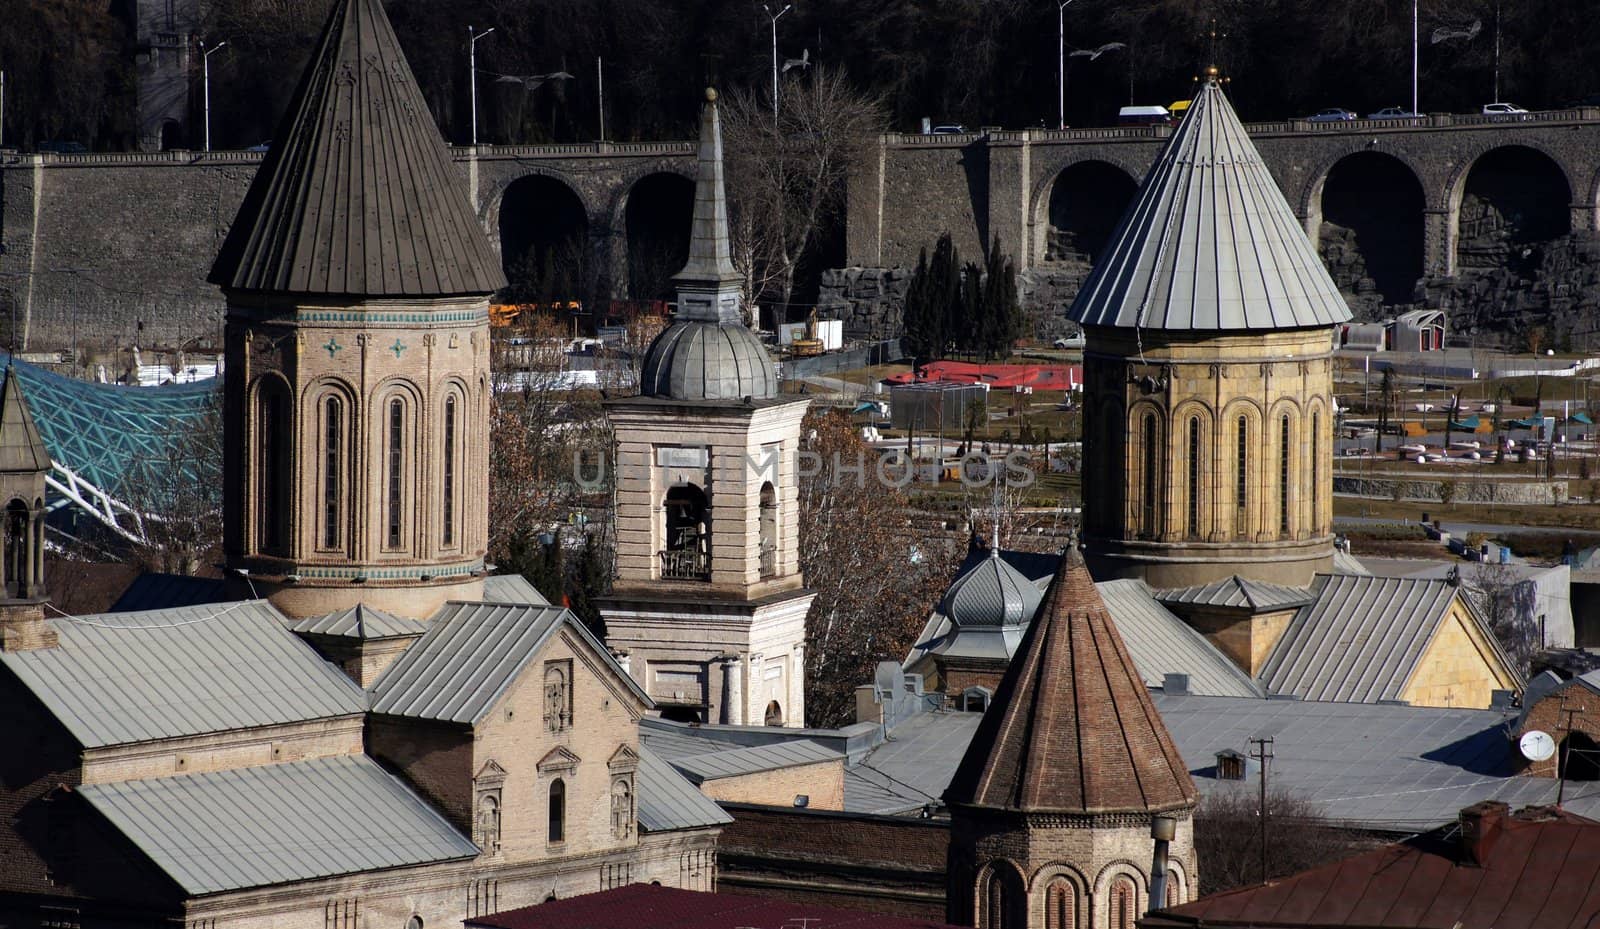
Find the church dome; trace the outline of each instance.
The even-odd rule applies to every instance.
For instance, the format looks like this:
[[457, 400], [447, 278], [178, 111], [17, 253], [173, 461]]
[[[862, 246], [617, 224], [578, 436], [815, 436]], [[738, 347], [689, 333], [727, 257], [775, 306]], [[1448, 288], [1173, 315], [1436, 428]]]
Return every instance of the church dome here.
[[941, 611], [959, 627], [967, 629], [983, 627], [1017, 627], [1026, 625], [1037, 611], [1043, 594], [1034, 583], [1006, 562], [995, 552], [957, 579], [948, 590], [941, 604]]
[[644, 396], [693, 401], [710, 400], [771, 399], [778, 394], [777, 376], [772, 360], [754, 333], [740, 322], [721, 323], [704, 320], [677, 321], [657, 337], [648, 350], [642, 369], [640, 388]]

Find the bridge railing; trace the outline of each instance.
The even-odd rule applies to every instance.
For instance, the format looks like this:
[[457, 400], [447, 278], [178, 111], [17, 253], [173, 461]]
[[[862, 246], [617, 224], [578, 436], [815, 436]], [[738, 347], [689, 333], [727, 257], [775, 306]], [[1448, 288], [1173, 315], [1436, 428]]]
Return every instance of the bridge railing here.
[[[479, 158], [524, 157], [623, 156], [659, 155], [676, 156], [693, 154], [695, 142], [687, 141], [662, 141], [631, 143], [603, 142], [527, 145], [479, 145], [477, 151]], [[457, 159], [469, 158], [474, 150], [468, 146], [456, 146], [451, 149]]]

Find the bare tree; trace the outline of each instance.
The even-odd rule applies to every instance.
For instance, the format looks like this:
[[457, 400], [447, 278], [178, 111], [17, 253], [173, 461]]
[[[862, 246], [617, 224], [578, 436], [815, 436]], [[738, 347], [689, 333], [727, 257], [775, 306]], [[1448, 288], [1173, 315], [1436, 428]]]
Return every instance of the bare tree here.
[[[1261, 876], [1261, 821], [1259, 815], [1260, 798], [1250, 783], [1233, 790], [1220, 786], [1204, 795], [1194, 817], [1195, 856], [1201, 863], [1201, 896], [1259, 883]], [[1267, 797], [1268, 880], [1340, 860], [1377, 844], [1373, 838], [1357, 831], [1342, 828], [1325, 817], [1315, 804], [1287, 790], [1275, 789]]]
[[119, 492], [124, 502], [140, 516], [144, 538], [132, 546], [132, 562], [142, 570], [191, 575], [220, 560], [222, 520], [222, 438], [221, 395], [219, 389], [211, 393], [202, 416], [185, 424], [182, 433], [166, 436], [152, 456], [137, 461]]
[[734, 258], [744, 275], [746, 304], [753, 307], [757, 299], [777, 300], [786, 309], [794, 294], [798, 275], [815, 250], [820, 233], [843, 212], [847, 175], [861, 162], [886, 122], [879, 100], [855, 89], [841, 70], [818, 66], [810, 77], [789, 79], [782, 85], [775, 119], [770, 99], [755, 89], [737, 89], [726, 95], [723, 112]]
[[1519, 576], [1511, 564], [1481, 563], [1468, 567], [1457, 568], [1464, 594], [1484, 618], [1519, 673], [1527, 677], [1534, 657], [1543, 647], [1543, 631], [1535, 621], [1537, 591], [1534, 584]]

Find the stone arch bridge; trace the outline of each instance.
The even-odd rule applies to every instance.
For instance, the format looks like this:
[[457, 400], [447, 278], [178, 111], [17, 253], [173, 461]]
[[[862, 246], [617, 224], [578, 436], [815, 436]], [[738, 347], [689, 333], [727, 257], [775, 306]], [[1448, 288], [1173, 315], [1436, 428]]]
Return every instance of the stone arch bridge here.
[[[1524, 304], [1593, 311], [1600, 303], [1600, 288], [1561, 293], [1559, 284], [1547, 280], [1553, 244], [1593, 238], [1600, 209], [1600, 107], [1536, 113], [1518, 121], [1443, 114], [1407, 119], [1312, 123], [1301, 120], [1248, 125], [1252, 139], [1292, 207], [1358, 311], [1431, 300], [1479, 272], [1515, 278], [1487, 296]], [[1165, 125], [1058, 131], [987, 131], [957, 135], [884, 135], [870, 164], [850, 179], [847, 240], [850, 265], [871, 268], [911, 267], [920, 249], [948, 230], [964, 257], [974, 257], [998, 238], [1015, 260], [1035, 304], [1058, 305], [1070, 299], [1132, 197], [1138, 182], [1173, 129]], [[1580, 247], [1576, 261], [1600, 260]]]

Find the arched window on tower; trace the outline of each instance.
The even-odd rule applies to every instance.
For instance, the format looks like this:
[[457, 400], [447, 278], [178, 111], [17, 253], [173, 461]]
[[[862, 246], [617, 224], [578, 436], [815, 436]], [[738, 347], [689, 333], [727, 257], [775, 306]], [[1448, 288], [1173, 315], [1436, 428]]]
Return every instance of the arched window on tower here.
[[401, 547], [403, 536], [404, 505], [403, 501], [404, 477], [405, 403], [396, 397], [389, 402], [387, 419], [386, 478], [386, 501], [385, 505], [386, 523], [385, 546], [390, 549], [397, 549]]
[[1320, 411], [1313, 411], [1311, 419], [1311, 450], [1312, 472], [1311, 495], [1311, 530], [1313, 535], [1321, 534], [1320, 502], [1322, 449], [1320, 437]]
[[978, 929], [1026, 929], [1026, 895], [1019, 875], [1010, 867], [999, 863], [990, 870], [985, 883]]
[[1132, 880], [1124, 876], [1116, 879], [1112, 886], [1110, 897], [1109, 929], [1135, 929], [1135, 922], [1137, 918], [1137, 890]]
[[692, 484], [681, 484], [669, 489], [664, 500], [665, 548], [660, 554], [663, 579], [684, 580], [710, 580], [710, 517], [708, 500], [703, 490]]
[[1179, 884], [1179, 878], [1177, 872], [1169, 869], [1164, 887], [1164, 906], [1170, 908], [1178, 905], [1182, 902], [1182, 894]]
[[322, 475], [322, 547], [330, 549], [339, 547], [341, 540], [341, 507], [343, 451], [343, 420], [341, 404], [337, 397], [328, 396], [322, 404], [323, 448]]
[[548, 795], [548, 842], [553, 843], [560, 843], [564, 841], [565, 812], [565, 785], [561, 779], [556, 779], [550, 785]]
[[760, 529], [759, 534], [760, 556], [760, 575], [764, 578], [774, 576], [777, 572], [778, 528], [778, 516], [779, 510], [777, 496], [774, 486], [771, 482], [765, 482], [760, 489]]
[[1157, 427], [1155, 414], [1147, 414], [1143, 417], [1142, 440], [1142, 472], [1141, 527], [1144, 538], [1155, 538], [1159, 533], [1156, 500], [1159, 488], [1158, 474], [1159, 452], [1157, 445]]
[[1290, 471], [1291, 438], [1289, 417], [1286, 413], [1281, 419], [1280, 460], [1279, 477], [1279, 528], [1280, 536], [1287, 538], [1290, 532], [1290, 508], [1291, 502]]
[[5, 557], [4, 576], [6, 597], [10, 599], [28, 599], [34, 596], [35, 566], [37, 555], [32, 544], [33, 528], [30, 524], [30, 512], [27, 503], [20, 499], [14, 499], [6, 506], [4, 530]]
[[1191, 539], [1200, 537], [1201, 453], [1200, 420], [1198, 416], [1194, 416], [1189, 419], [1188, 451], [1187, 512], [1187, 534]]
[[257, 396], [256, 437], [256, 547], [261, 553], [287, 555], [289, 505], [289, 454], [293, 443], [286, 390], [281, 382], [271, 379], [262, 382]]
[[1236, 514], [1236, 534], [1242, 537], [1248, 532], [1248, 508], [1248, 417], [1241, 415], [1237, 419], [1236, 474], [1235, 492]]
[[1045, 929], [1077, 929], [1077, 888], [1067, 879], [1058, 878], [1047, 887], [1045, 899]]
[[479, 818], [479, 844], [485, 855], [498, 854], [500, 847], [501, 814], [499, 799], [492, 795], [485, 795], [480, 799]]
[[457, 401], [453, 395], [446, 398], [444, 409], [442, 471], [442, 533], [441, 544], [447, 548], [455, 545], [456, 493], [456, 435]]

